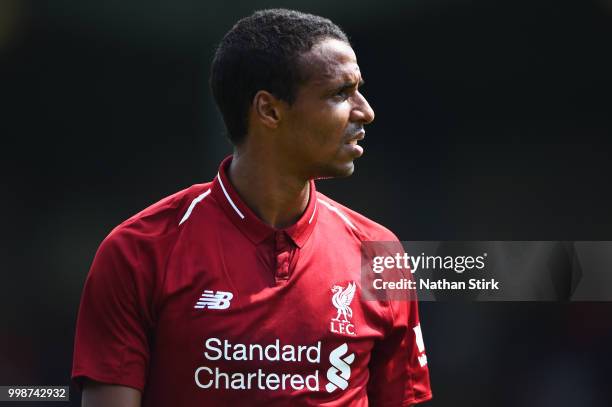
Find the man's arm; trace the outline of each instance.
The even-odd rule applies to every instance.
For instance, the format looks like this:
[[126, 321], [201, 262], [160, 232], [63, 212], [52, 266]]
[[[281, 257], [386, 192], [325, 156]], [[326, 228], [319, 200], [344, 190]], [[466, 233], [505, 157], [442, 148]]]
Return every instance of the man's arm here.
[[84, 387], [83, 402], [88, 406], [140, 406], [141, 395], [137, 393], [145, 389], [149, 360], [149, 335], [152, 324], [152, 292], [154, 272], [144, 273], [138, 264], [141, 263], [150, 272], [153, 267], [136, 256], [139, 242], [132, 236], [135, 232], [116, 228], [102, 243], [96, 254], [85, 284], [78, 314], [73, 363], [72, 378]]
[[114, 385], [102, 383], [90, 380], [86, 380], [83, 384], [82, 403], [82, 407], [141, 407], [141, 393], [139, 390], [129, 387], [118, 385]]
[[377, 342], [372, 350], [369, 366], [370, 376], [367, 389], [369, 401], [372, 406], [387, 406], [414, 405], [432, 398], [427, 362], [418, 315], [418, 301], [388, 301], [391, 321], [391, 327], [384, 339]]

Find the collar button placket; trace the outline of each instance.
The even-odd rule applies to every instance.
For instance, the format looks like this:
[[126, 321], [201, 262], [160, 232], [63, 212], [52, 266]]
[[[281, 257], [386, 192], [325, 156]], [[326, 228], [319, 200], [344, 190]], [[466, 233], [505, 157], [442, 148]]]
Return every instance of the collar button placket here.
[[275, 274], [276, 280], [286, 280], [289, 278], [289, 274], [290, 258], [291, 248], [284, 231], [275, 231], [276, 255], [276, 267]]

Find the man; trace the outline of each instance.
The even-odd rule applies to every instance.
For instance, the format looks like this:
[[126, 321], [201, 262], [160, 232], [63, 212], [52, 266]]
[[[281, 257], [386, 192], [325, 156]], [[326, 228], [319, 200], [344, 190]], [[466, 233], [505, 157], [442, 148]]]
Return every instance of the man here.
[[314, 178], [350, 176], [363, 149], [357, 144], [364, 136], [364, 126], [374, 120], [374, 112], [358, 89], [363, 80], [347, 36], [328, 19], [288, 10], [262, 10], [238, 22], [223, 38], [212, 65], [211, 87], [235, 148], [233, 155], [223, 161], [214, 181], [190, 187], [151, 206], [114, 229], [99, 248], [85, 286], [77, 324], [73, 378], [83, 386], [84, 406], [306, 405], [409, 405], [431, 398], [416, 302], [367, 301], [362, 295], [360, 283], [360, 244], [366, 240], [398, 240], [386, 229], [315, 191]]

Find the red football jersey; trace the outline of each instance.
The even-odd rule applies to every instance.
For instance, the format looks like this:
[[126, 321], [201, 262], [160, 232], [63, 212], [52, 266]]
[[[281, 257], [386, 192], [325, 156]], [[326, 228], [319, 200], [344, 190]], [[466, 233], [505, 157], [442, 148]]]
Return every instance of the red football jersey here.
[[129, 386], [143, 391], [143, 406], [262, 405], [374, 405], [405, 406], [432, 398], [416, 302], [365, 300], [360, 285], [361, 241], [398, 241], [390, 231], [317, 192], [311, 180], [308, 208], [294, 226], [279, 231], [263, 223], [237, 196], [225, 173], [232, 157], [226, 158], [213, 182], [196, 185], [166, 198], [122, 223], [109, 234], [98, 250], [85, 285], [78, 316], [72, 377], [78, 383], [83, 376], [99, 382]]

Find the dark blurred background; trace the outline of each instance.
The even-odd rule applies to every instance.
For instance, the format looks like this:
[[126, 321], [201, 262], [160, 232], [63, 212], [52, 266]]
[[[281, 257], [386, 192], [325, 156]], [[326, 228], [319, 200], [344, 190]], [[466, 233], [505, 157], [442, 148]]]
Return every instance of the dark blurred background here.
[[[82, 286], [98, 244], [115, 225], [157, 200], [190, 185], [211, 180], [221, 159], [231, 151], [207, 86], [209, 65], [216, 43], [237, 19], [259, 8], [284, 6], [327, 16], [344, 28], [351, 38], [367, 83], [363, 90], [377, 114], [364, 142], [366, 153], [358, 162], [353, 178], [319, 182], [319, 188], [333, 198], [388, 226], [403, 240], [612, 240], [611, 143], [612, 2], [608, 0], [545, 1], [537, 0], [286, 1], [172, 1], [143, 3], [132, 1], [0, 0], [0, 136], [3, 226], [0, 295], [0, 385], [67, 385], [69, 381], [75, 320]], [[427, 406], [612, 406], [608, 369], [612, 360], [612, 303], [421, 303], [421, 315], [435, 398]], [[73, 406], [78, 406], [79, 393], [72, 392]]]

